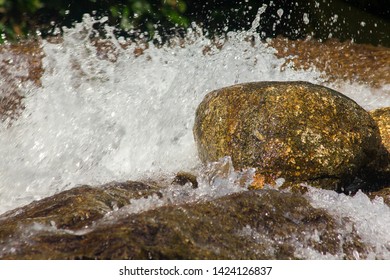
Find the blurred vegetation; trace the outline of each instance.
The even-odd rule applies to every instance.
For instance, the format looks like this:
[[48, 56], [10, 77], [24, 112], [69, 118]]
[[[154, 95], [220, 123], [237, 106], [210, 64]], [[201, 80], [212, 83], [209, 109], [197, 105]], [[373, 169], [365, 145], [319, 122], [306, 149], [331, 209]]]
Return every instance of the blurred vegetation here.
[[[374, 1], [360, 0], [299, 0], [293, 1], [279, 0], [143, 0], [0, 0], [0, 41], [11, 41], [28, 36], [34, 36], [38, 34], [44, 37], [52, 35], [64, 26], [70, 27], [76, 22], [81, 21], [83, 14], [88, 13], [98, 18], [106, 16], [110, 25], [117, 27], [117, 35], [136, 37], [142, 34], [151, 39], [157, 30], [162, 36], [167, 36], [184, 34], [186, 29], [194, 22], [210, 35], [223, 33], [227, 31], [248, 30], [256, 16], [258, 9], [264, 4], [268, 5], [266, 11], [261, 15], [260, 26], [257, 30], [263, 38], [281, 35], [294, 39], [310, 36], [322, 39], [333, 37], [342, 40], [348, 40], [352, 39], [358, 42], [386, 45], [390, 47], [390, 0], [378, 0]], [[103, 29], [97, 25], [96, 29]]]
[[149, 31], [155, 30], [155, 24], [171, 28], [174, 27], [187, 27], [189, 24], [189, 18], [184, 16], [187, 6], [185, 0], [166, 0], [162, 1], [142, 0], [0, 0], [0, 30], [8, 40], [12, 40], [36, 33], [37, 29], [44, 36], [52, 34], [56, 27], [71, 26], [74, 22], [81, 21], [83, 14], [88, 13], [99, 18], [103, 16], [108, 16], [109, 24], [116, 26], [124, 31], [136, 30]]

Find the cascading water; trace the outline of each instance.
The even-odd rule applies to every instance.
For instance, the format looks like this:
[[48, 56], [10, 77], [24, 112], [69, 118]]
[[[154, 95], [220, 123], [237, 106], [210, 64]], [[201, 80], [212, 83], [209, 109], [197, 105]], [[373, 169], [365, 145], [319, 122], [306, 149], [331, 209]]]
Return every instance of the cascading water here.
[[[138, 45], [111, 38], [112, 50], [108, 52], [108, 59], [104, 59], [90, 37], [95, 20], [85, 17], [83, 22], [70, 29], [66, 30], [61, 43], [42, 42], [44, 71], [41, 87], [26, 86], [23, 113], [9, 127], [6, 122], [0, 124], [0, 213], [81, 184], [98, 185], [112, 181], [139, 180], [150, 177], [169, 176], [181, 170], [193, 170], [201, 175], [203, 170], [197, 156], [192, 130], [196, 108], [206, 93], [212, 90], [233, 84], [254, 81], [303, 80], [319, 84], [324, 82], [318, 70], [296, 70], [287, 67], [284, 71], [279, 70], [286, 60], [276, 58], [273, 49], [259, 39], [255, 32], [259, 19], [248, 32], [228, 32], [222, 48], [218, 48], [195, 28], [188, 31], [185, 41], [160, 47], [150, 44], [139, 57], [133, 54]], [[371, 201], [362, 193], [354, 198], [322, 190], [314, 190], [306, 195], [314, 206], [328, 209], [330, 214], [349, 218], [355, 222], [364, 239], [369, 241], [377, 250], [372, 257], [390, 258], [390, 234], [389, 207], [381, 201]], [[349, 96], [366, 109], [373, 109], [390, 105], [390, 87], [386, 85], [379, 89], [355, 83], [340, 82], [328, 85]], [[130, 211], [142, 211], [141, 199]], [[309, 258], [320, 257], [308, 251], [300, 253]], [[151, 208], [150, 203], [159, 198], [145, 200], [145, 210]], [[230, 172], [233, 182], [240, 174]], [[246, 40], [250, 35], [253, 40]]]

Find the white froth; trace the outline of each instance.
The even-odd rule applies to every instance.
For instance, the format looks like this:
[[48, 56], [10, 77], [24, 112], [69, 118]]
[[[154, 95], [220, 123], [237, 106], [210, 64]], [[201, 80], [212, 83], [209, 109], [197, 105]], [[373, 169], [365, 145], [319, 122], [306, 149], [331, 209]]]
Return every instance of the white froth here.
[[312, 205], [317, 208], [324, 208], [333, 216], [337, 219], [348, 218], [353, 224], [357, 233], [364, 242], [364, 243], [372, 246], [372, 251], [368, 256], [368, 258], [378, 259], [390, 259], [390, 207], [384, 203], [383, 198], [377, 198], [372, 200], [366, 195], [360, 191], [352, 197], [343, 194], [339, 194], [333, 191], [329, 191], [310, 188], [308, 195], [307, 195]]
[[[118, 47], [115, 51], [118, 57], [115, 63], [102, 59], [88, 38], [94, 21], [90, 18], [85, 18], [84, 22], [65, 32], [63, 42], [59, 44], [43, 43], [44, 53], [42, 87], [28, 89], [26, 93], [25, 108], [21, 117], [8, 129], [4, 124], [0, 129], [0, 152], [2, 160], [0, 178], [0, 213], [7, 210], [79, 184], [99, 184], [114, 180], [135, 180], [158, 173], [170, 173], [193, 168], [199, 164], [196, 153], [192, 130], [196, 107], [207, 92], [222, 87], [243, 82], [273, 80], [306, 80], [318, 83], [320, 74], [314, 71], [296, 71], [289, 69], [282, 72], [280, 68], [284, 61], [273, 56], [274, 50], [261, 43], [258, 37], [253, 47], [243, 39], [249, 34], [229, 32], [227, 41], [221, 50], [213, 49], [211, 54], [203, 55], [203, 48], [211, 43], [202, 35], [189, 32], [186, 47], [166, 47], [158, 48], [152, 45], [139, 57], [133, 56], [135, 45], [125, 49]], [[119, 45], [116, 40], [112, 39], [114, 45]]]
[[115, 210], [108, 214], [107, 217], [116, 217], [122, 215], [127, 215], [135, 213], [139, 213], [165, 206], [172, 205], [177, 205], [202, 201], [208, 201], [231, 194], [246, 191], [252, 182], [255, 171], [254, 169], [245, 170], [241, 172], [235, 171], [230, 157], [224, 157], [217, 162], [211, 163], [201, 168], [197, 177], [198, 186], [194, 188], [191, 183], [184, 186], [174, 184], [160, 191], [160, 195], [154, 194], [150, 196], [138, 199], [132, 199], [129, 205], [125, 206], [118, 210]]

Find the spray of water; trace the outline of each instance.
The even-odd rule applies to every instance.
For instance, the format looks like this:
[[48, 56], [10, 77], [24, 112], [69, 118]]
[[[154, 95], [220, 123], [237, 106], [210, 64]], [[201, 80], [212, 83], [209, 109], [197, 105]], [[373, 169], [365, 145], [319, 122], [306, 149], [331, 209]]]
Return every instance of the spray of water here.
[[237, 83], [262, 80], [300, 80], [319, 81], [319, 73], [312, 71], [279, 70], [284, 61], [274, 58], [273, 51], [257, 38], [251, 43], [242, 39], [255, 34], [246, 33], [229, 33], [221, 51], [212, 46], [210, 53], [204, 54], [204, 48], [212, 45], [211, 41], [196, 31], [188, 31], [186, 47], [176, 46], [157, 47], [150, 44], [142, 56], [134, 57], [135, 43], [124, 49], [115, 38], [111, 39], [115, 49], [116, 62], [102, 59], [90, 38], [94, 21], [91, 17], [86, 17], [83, 22], [65, 32], [63, 42], [59, 44], [43, 43], [44, 58], [43, 65], [45, 72], [42, 78], [42, 87], [28, 89], [26, 93], [25, 108], [21, 117], [8, 129], [4, 124], [0, 129], [0, 153], [2, 157], [0, 180], [0, 205], [2, 211], [80, 184], [98, 184], [113, 180], [139, 179], [156, 173], [163, 174], [194, 168], [199, 164], [196, 153], [192, 132], [195, 110], [205, 94], [211, 90]]

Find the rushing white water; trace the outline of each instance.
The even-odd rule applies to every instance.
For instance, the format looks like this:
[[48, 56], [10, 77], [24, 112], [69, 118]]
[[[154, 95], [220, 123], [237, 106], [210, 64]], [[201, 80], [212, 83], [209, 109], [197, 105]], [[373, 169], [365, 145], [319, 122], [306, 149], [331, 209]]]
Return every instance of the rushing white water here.
[[[184, 46], [157, 47], [150, 44], [142, 56], [134, 56], [135, 44], [122, 49], [120, 40], [110, 39], [113, 46], [112, 61], [102, 58], [89, 38], [93, 20], [87, 17], [83, 22], [66, 31], [62, 43], [43, 42], [43, 68], [42, 87], [29, 86], [25, 90], [24, 109], [21, 116], [9, 127], [4, 123], [0, 125], [0, 213], [81, 184], [95, 185], [114, 181], [136, 180], [148, 177], [169, 176], [180, 170], [202, 170], [197, 156], [192, 132], [195, 110], [207, 92], [224, 86], [251, 81], [277, 81], [302, 80], [320, 84], [324, 82], [316, 70], [297, 71], [289, 68], [280, 70], [285, 60], [274, 57], [274, 50], [259, 40], [253, 30], [239, 33], [230, 33], [222, 49], [215, 48], [207, 38], [195, 31], [189, 31], [187, 41]], [[326, 208], [335, 215], [348, 216], [354, 220], [365, 239], [373, 242], [377, 249], [373, 257], [390, 258], [390, 233], [389, 207], [376, 201], [371, 203], [364, 194], [352, 198], [339, 194], [318, 190], [308, 195], [314, 206]], [[353, 99], [366, 109], [390, 106], [389, 84], [375, 90], [365, 85], [344, 83], [330, 85]], [[303, 255], [309, 258], [317, 258], [316, 253], [305, 251]], [[249, 35], [256, 37], [251, 43], [244, 39]], [[205, 55], [203, 51], [206, 46], [211, 46], [210, 52]], [[131, 207], [142, 207], [139, 201]]]

